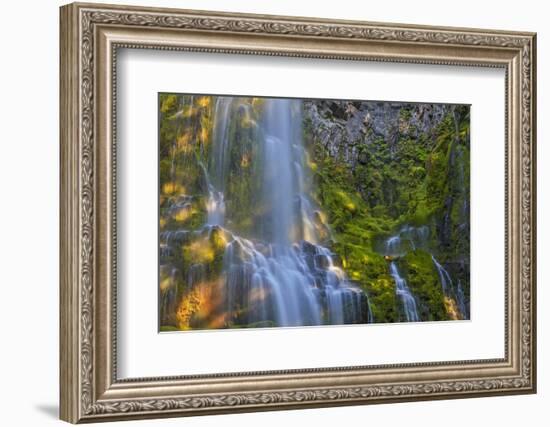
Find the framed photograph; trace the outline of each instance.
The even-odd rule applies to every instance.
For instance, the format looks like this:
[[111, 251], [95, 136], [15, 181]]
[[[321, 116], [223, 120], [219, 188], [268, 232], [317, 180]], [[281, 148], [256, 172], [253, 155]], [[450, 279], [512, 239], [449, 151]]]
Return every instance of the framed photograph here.
[[435, 27], [73, 3], [61, 8], [61, 216], [60, 351], [61, 419], [74, 423], [85, 422], [528, 393], [536, 392], [536, 233], [535, 130], [536, 36], [532, 33]]

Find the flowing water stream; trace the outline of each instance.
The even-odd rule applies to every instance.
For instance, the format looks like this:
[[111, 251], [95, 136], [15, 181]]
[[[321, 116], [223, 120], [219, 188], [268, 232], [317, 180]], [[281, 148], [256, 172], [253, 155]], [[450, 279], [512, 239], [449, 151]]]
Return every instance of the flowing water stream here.
[[466, 315], [466, 308], [465, 297], [460, 280], [455, 286], [449, 273], [431, 252], [429, 241], [430, 229], [426, 226], [415, 227], [407, 225], [399, 229], [397, 233], [386, 240], [384, 250], [384, 254], [389, 261], [390, 259], [389, 268], [390, 274], [395, 282], [396, 288], [396, 294], [400, 299], [406, 321], [419, 321], [420, 317], [418, 313], [416, 298], [408, 286], [406, 279], [401, 275], [396, 261], [400, 258], [404, 256], [410, 251], [414, 251], [418, 248], [422, 249], [430, 253], [432, 261], [437, 272], [440, 284], [444, 295], [456, 302], [458, 313], [464, 319]]
[[[348, 279], [332, 252], [320, 242], [320, 213], [308, 194], [308, 171], [306, 166], [307, 156], [302, 143], [302, 122], [300, 101], [284, 99], [265, 99], [259, 117], [253, 118], [250, 104], [233, 97], [218, 97], [214, 111], [214, 126], [212, 151], [208, 165], [202, 165], [207, 194], [207, 219], [203, 229], [195, 231], [173, 231], [162, 233], [161, 238], [164, 248], [170, 248], [171, 242], [187, 238], [190, 234], [209, 240], [214, 232], [221, 235], [226, 243], [223, 261], [221, 307], [226, 325], [299, 326], [330, 324], [366, 323], [374, 321], [366, 293]], [[252, 217], [255, 235], [244, 237], [231, 230], [226, 203], [226, 198], [231, 154], [241, 142], [231, 134], [232, 120], [238, 113], [254, 134], [258, 144], [255, 161], [259, 165], [261, 190], [255, 197], [256, 202], [265, 208], [262, 217]], [[189, 267], [187, 281], [189, 288], [205, 280], [207, 266], [197, 263]]]
[[423, 242], [427, 236], [428, 231], [427, 227], [416, 228], [410, 227], [404, 227], [397, 234], [392, 236], [386, 240], [384, 255], [390, 260], [389, 269], [391, 275], [396, 285], [396, 294], [401, 302], [406, 322], [416, 322], [421, 320], [418, 312], [416, 300], [408, 286], [406, 279], [401, 275], [396, 262], [396, 259], [406, 254], [410, 250], [415, 250], [417, 246], [417, 241]]

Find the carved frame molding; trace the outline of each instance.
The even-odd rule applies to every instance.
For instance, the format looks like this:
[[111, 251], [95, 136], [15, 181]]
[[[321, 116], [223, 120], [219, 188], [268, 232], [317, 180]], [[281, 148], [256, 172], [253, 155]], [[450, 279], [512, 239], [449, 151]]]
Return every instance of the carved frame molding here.
[[[61, 358], [61, 419], [76, 422], [354, 404], [536, 392], [535, 246], [536, 213], [535, 158], [535, 34], [328, 20], [85, 4], [73, 4], [61, 7], [61, 228]], [[507, 203], [506, 222], [506, 358], [495, 360], [286, 371], [166, 378], [148, 378], [123, 381], [116, 379], [116, 184], [116, 142], [116, 53], [118, 48], [143, 48], [339, 59], [501, 67], [507, 69], [506, 168]]]

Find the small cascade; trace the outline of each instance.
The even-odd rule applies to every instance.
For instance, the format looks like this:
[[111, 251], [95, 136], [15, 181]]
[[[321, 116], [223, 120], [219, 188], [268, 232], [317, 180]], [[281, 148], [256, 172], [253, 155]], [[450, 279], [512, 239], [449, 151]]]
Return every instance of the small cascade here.
[[401, 298], [406, 314], [407, 319], [411, 318], [419, 320], [415, 299], [408, 286], [406, 281], [400, 274], [395, 260], [406, 255], [410, 251], [414, 251], [417, 249], [422, 249], [431, 254], [432, 261], [437, 271], [439, 281], [445, 296], [456, 303], [456, 309], [463, 319], [466, 312], [465, 296], [460, 282], [457, 283], [456, 289], [450, 274], [438, 261], [431, 252], [429, 241], [429, 236], [430, 232], [429, 227], [425, 226], [417, 227], [405, 225], [394, 235], [389, 237], [385, 242], [384, 251], [384, 255], [390, 260], [389, 271], [396, 284], [396, 294]]
[[[176, 119], [182, 123], [182, 128], [184, 128], [190, 124], [190, 116], [188, 113], [186, 116], [186, 110], [192, 108], [194, 98], [193, 94], [187, 98], [188, 102], [186, 104], [186, 98], [184, 98], [181, 108], [172, 118], [172, 120]], [[176, 155], [178, 144], [176, 137], [172, 142], [170, 158], [171, 158], [170, 172], [170, 176], [171, 182], [175, 182], [176, 160]]]
[[420, 317], [418, 313], [416, 301], [409, 287], [405, 278], [401, 276], [395, 259], [405, 255], [410, 250], [415, 250], [417, 246], [424, 245], [429, 233], [428, 227], [423, 227], [417, 228], [409, 226], [404, 226], [397, 234], [389, 237], [386, 241], [384, 255], [390, 259], [389, 271], [396, 285], [396, 296], [401, 300], [406, 322], [413, 322], [420, 321]]
[[465, 314], [467, 313], [466, 300], [466, 299], [462, 285], [461, 281], [459, 279], [457, 287], [457, 302], [458, 308], [461, 314], [463, 319], [467, 318], [466, 317]]
[[456, 288], [449, 273], [437, 260], [432, 254], [432, 259], [435, 266], [437, 270], [441, 285], [445, 296], [453, 300], [456, 304], [456, 308], [458, 312], [459, 318], [465, 319], [467, 311], [464, 292], [460, 280], [457, 283]]
[[213, 185], [221, 191], [224, 191], [226, 182], [230, 155], [230, 140], [229, 136], [231, 111], [236, 99], [232, 97], [223, 97], [221, 96], [217, 98], [214, 113], [214, 119], [215, 121], [213, 133], [213, 144], [209, 167], [211, 177], [213, 181]]
[[306, 264], [305, 258], [298, 252], [289, 247], [272, 246], [262, 247], [264, 253], [260, 252], [252, 242], [242, 238], [236, 237], [227, 246], [224, 260], [226, 276], [226, 308], [228, 313], [236, 313], [243, 308], [248, 310], [246, 319], [239, 319], [249, 324], [272, 319], [277, 326], [292, 326], [315, 325], [321, 324], [321, 301], [318, 294], [313, 286], [314, 280], [314, 271], [310, 270]]
[[206, 225], [224, 225], [225, 221], [225, 198], [223, 192], [216, 189], [210, 180], [210, 176], [203, 163], [199, 161], [199, 166], [202, 172], [203, 178], [208, 196], [206, 200], [206, 212], [207, 216], [206, 221]]
[[432, 260], [438, 272], [439, 277], [442, 288], [445, 295], [450, 296], [451, 293], [453, 293], [453, 285], [452, 280], [449, 274], [441, 264], [437, 261], [432, 254]]
[[228, 170], [230, 151], [229, 125], [231, 114], [231, 108], [235, 102], [234, 97], [218, 97], [215, 106], [214, 113], [215, 123], [213, 133], [213, 151], [210, 163], [210, 173], [207, 169], [204, 164], [200, 162], [207, 188], [208, 195], [207, 204], [207, 225], [224, 225], [226, 209], [224, 194]]
[[366, 313], [367, 322], [372, 316], [368, 299], [362, 290], [355, 286], [351, 285], [342, 269], [334, 265], [333, 255], [327, 248], [317, 245], [313, 245], [315, 249], [313, 274], [321, 279], [321, 294], [324, 294], [327, 302], [327, 307], [326, 307], [331, 324], [362, 323]]
[[426, 249], [428, 244], [429, 232], [429, 227], [425, 226], [415, 227], [409, 225], [405, 225], [394, 235], [389, 237], [385, 243], [385, 250], [384, 254], [391, 257], [400, 257], [406, 255], [407, 252], [416, 250], [418, 248]]
[[202, 163], [200, 163], [201, 169], [203, 171], [204, 179], [206, 184], [208, 196], [206, 203], [207, 216], [207, 220], [206, 224], [211, 226], [216, 225], [224, 226], [225, 220], [225, 215], [226, 209], [223, 191], [218, 191], [210, 181], [209, 175]]
[[207, 203], [207, 225], [223, 225], [225, 217], [225, 206], [224, 193], [216, 190], [213, 186], [209, 186], [209, 191]]
[[392, 261], [390, 264], [390, 274], [394, 280], [396, 285], [396, 294], [402, 302], [403, 307], [406, 321], [409, 322], [416, 322], [420, 320], [417, 309], [416, 301], [409, 288], [405, 279], [400, 275], [396, 262]]

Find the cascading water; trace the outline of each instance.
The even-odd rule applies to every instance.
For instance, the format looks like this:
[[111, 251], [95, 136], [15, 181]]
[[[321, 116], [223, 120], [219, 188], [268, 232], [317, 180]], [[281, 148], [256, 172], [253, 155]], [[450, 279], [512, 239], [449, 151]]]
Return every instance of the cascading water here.
[[[420, 317], [418, 313], [416, 301], [410, 290], [406, 281], [400, 274], [398, 267], [394, 258], [405, 255], [406, 251], [405, 244], [401, 235], [402, 234], [410, 234], [410, 230], [405, 231], [401, 230], [404, 232], [391, 237], [387, 239], [385, 247], [385, 254], [390, 260], [390, 274], [394, 280], [396, 287], [396, 294], [402, 304], [404, 316], [407, 322], [416, 322], [420, 320]], [[415, 246], [412, 236], [408, 236], [406, 241], [414, 250]]]
[[461, 314], [463, 319], [467, 318], [466, 317], [467, 309], [466, 303], [466, 299], [462, 284], [460, 280], [458, 280], [457, 289], [457, 301], [458, 309]]
[[[251, 105], [238, 98], [218, 97], [214, 111], [213, 143], [208, 168], [201, 164], [205, 185], [207, 216], [203, 230], [190, 232], [210, 240], [212, 233], [221, 233], [226, 244], [222, 272], [221, 305], [218, 309], [224, 317], [226, 326], [246, 325], [263, 326], [302, 326], [328, 324], [366, 323], [373, 321], [367, 295], [347, 278], [343, 270], [335, 264], [334, 257], [330, 250], [320, 244], [319, 228], [321, 215], [308, 195], [307, 154], [302, 144], [302, 129], [301, 106], [299, 101], [276, 99], [264, 99], [258, 121], [252, 118]], [[258, 166], [261, 191], [254, 197], [258, 204], [264, 207], [262, 215], [254, 218], [253, 235], [245, 238], [230, 230], [231, 212], [227, 210], [226, 198], [231, 156], [239, 148], [240, 141], [232, 135], [231, 128], [238, 113], [246, 122], [247, 126], [253, 130], [258, 148], [254, 160]], [[203, 263], [189, 266], [187, 281], [190, 287], [206, 278], [206, 267]], [[187, 238], [172, 232], [164, 236], [165, 246], [169, 246], [170, 239]]]
[[453, 289], [453, 284], [450, 275], [441, 264], [437, 261], [432, 254], [432, 260], [438, 272], [443, 291], [447, 296], [451, 293]]
[[451, 276], [447, 270], [437, 261], [432, 254], [432, 259], [435, 266], [437, 270], [441, 285], [442, 285], [442, 289], [446, 297], [451, 298], [456, 304], [456, 308], [459, 315], [462, 319], [466, 318], [467, 311], [464, 292], [460, 280], [457, 282], [456, 287], [453, 283]]
[[438, 261], [430, 251], [428, 240], [430, 232], [428, 226], [415, 227], [408, 225], [404, 225], [397, 233], [386, 240], [384, 254], [390, 261], [389, 269], [390, 273], [396, 284], [396, 294], [401, 299], [407, 321], [420, 321], [417, 309], [415, 298], [408, 286], [406, 281], [401, 275], [395, 260], [404, 256], [410, 251], [415, 251], [418, 247], [430, 253], [432, 261], [437, 272], [443, 293], [446, 297], [456, 302], [457, 310], [461, 318], [465, 318], [466, 309], [465, 296], [460, 282], [457, 283], [456, 289], [450, 274]]
[[208, 193], [208, 197], [206, 202], [207, 216], [207, 225], [223, 225], [225, 221], [225, 213], [226, 209], [223, 191], [219, 191], [210, 181], [209, 175], [206, 170], [202, 162], [200, 165], [203, 172]]
[[390, 273], [396, 284], [396, 292], [397, 296], [401, 299], [403, 306], [406, 322], [415, 322], [420, 320], [415, 299], [410, 290], [405, 279], [400, 275], [398, 268], [395, 262], [393, 260], [390, 264]]
[[[201, 168], [203, 171], [208, 193], [207, 206], [207, 225], [223, 225], [225, 220], [225, 203], [224, 196], [225, 186], [229, 157], [229, 125], [231, 107], [234, 101], [231, 97], [218, 97], [214, 111], [215, 123], [213, 134], [213, 151], [210, 164], [210, 174], [201, 162]], [[213, 181], [211, 183], [211, 176]]]
[[[468, 319], [470, 309], [469, 206], [469, 124], [454, 112], [457, 107], [391, 106], [365, 101], [268, 99], [264, 98], [162, 93], [159, 99], [159, 312], [161, 330], [361, 323], [373, 322], [370, 301], [379, 322]], [[418, 136], [418, 141], [400, 137], [404, 128]], [[399, 227], [379, 240], [394, 221], [401, 221]], [[401, 130], [397, 143], [393, 139], [395, 125]], [[406, 217], [415, 225], [403, 225]], [[431, 192], [434, 181], [439, 191]], [[426, 226], [417, 226], [424, 217]], [[328, 220], [334, 225], [332, 235]], [[418, 155], [410, 157], [411, 149]]]

